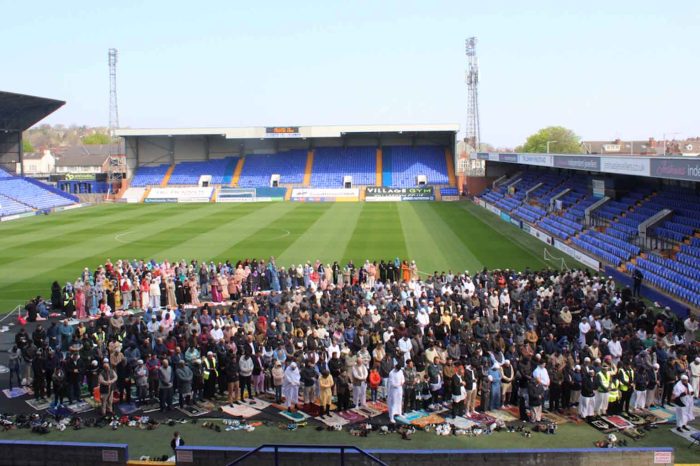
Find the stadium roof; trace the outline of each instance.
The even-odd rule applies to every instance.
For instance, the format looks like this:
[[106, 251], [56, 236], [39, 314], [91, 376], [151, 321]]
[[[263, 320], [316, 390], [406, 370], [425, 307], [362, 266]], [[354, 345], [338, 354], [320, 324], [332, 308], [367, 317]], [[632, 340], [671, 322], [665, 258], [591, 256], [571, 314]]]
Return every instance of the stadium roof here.
[[64, 105], [64, 101], [13, 93], [0, 91], [0, 131], [24, 131], [43, 119]]
[[443, 133], [450, 132], [455, 133], [459, 131], [459, 124], [441, 124], [419, 125], [357, 125], [343, 126], [339, 125], [323, 126], [298, 126], [254, 127], [227, 128], [223, 127], [215, 128], [174, 128], [152, 129], [118, 129], [115, 135], [125, 137], [152, 136], [202, 136], [213, 135], [222, 136], [228, 139], [262, 139], [270, 137], [309, 138], [338, 138], [347, 134], [414, 133], [439, 132]]

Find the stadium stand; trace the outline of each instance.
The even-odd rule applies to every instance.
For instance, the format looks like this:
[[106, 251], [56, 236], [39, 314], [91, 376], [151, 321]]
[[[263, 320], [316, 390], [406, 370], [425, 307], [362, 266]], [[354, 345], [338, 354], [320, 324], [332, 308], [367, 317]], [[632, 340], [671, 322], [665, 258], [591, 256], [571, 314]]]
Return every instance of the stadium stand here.
[[313, 165], [313, 171], [311, 177], [311, 186], [318, 188], [335, 188], [342, 187], [344, 176], [352, 176], [353, 185], [361, 185], [372, 186], [376, 184], [376, 148], [367, 146], [342, 148], [336, 147], [320, 147], [315, 149]]
[[238, 183], [238, 187], [265, 187], [270, 185], [270, 178], [272, 174], [280, 174], [280, 183], [286, 185], [295, 185], [302, 184], [304, 180], [304, 173], [307, 157], [307, 151], [303, 150], [292, 150], [273, 154], [257, 154], [247, 156]]
[[416, 176], [425, 175], [429, 185], [449, 185], [449, 178], [444, 148], [439, 146], [384, 146], [383, 151], [383, 177], [389, 176], [389, 183], [385, 180], [383, 185], [397, 187], [416, 187]]
[[[694, 305], [700, 305], [700, 236], [700, 200], [700, 196], [681, 187], [663, 186], [636, 186], [618, 199], [611, 200], [593, 213], [595, 227], [584, 225], [586, 209], [598, 200], [590, 194], [588, 186], [589, 177], [560, 175], [527, 169], [495, 189], [488, 189], [481, 195], [482, 199], [558, 238], [613, 265], [629, 272], [639, 269], [651, 284]], [[650, 229], [648, 236], [663, 240], [658, 247], [669, 246], [664, 256], [660, 250], [643, 250], [639, 245], [639, 225], [664, 209], [670, 209], [673, 213], [671, 218]], [[551, 199], [566, 189], [570, 190], [559, 198], [559, 208], [548, 211]], [[539, 185], [543, 184], [530, 192], [526, 200], [526, 192]]]
[[0, 217], [5, 216], [14, 215], [30, 211], [32, 210], [28, 205], [18, 202], [13, 199], [3, 195], [0, 195]]
[[138, 203], [143, 199], [146, 192], [147, 187], [136, 187], [130, 186], [123, 194], [121, 197], [122, 201], [128, 203]]
[[238, 158], [230, 157], [226, 157], [221, 159], [214, 159], [206, 161], [187, 161], [179, 162], [175, 167], [168, 182], [168, 186], [183, 185], [198, 185], [201, 176], [207, 175], [211, 175], [211, 184], [217, 185], [224, 184], [226, 178], [229, 183]]
[[63, 192], [57, 189], [29, 178], [10, 177], [0, 180], [0, 194], [6, 197], [35, 209], [49, 209], [73, 204], [78, 202], [78, 198]]
[[157, 186], [159, 187], [164, 178], [166, 173], [170, 167], [168, 163], [155, 166], [143, 166], [138, 168], [131, 181], [130, 186], [134, 187]]

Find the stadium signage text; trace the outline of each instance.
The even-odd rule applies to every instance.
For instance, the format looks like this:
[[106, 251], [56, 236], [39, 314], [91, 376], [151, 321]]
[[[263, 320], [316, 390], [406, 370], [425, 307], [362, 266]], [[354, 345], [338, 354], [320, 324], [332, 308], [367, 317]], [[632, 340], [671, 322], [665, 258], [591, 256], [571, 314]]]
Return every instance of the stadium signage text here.
[[548, 155], [536, 154], [518, 154], [518, 163], [532, 165], [549, 167], [553, 167], [553, 160], [552, 156]]
[[359, 188], [295, 188], [292, 190], [291, 199], [295, 201], [324, 202], [327, 201], [357, 201], [359, 198]]
[[601, 171], [608, 173], [627, 175], [649, 176], [650, 172], [650, 163], [649, 159], [626, 157], [601, 157]]
[[392, 201], [431, 201], [435, 200], [434, 189], [432, 186], [422, 186], [424, 187], [401, 188], [379, 187], [367, 187], [365, 193], [365, 200], [369, 202]]
[[68, 181], [93, 181], [96, 179], [96, 175], [93, 173], [67, 173], [65, 176], [65, 180]]
[[662, 159], [658, 160], [651, 160], [651, 166], [650, 168], [651, 176], [677, 179], [693, 181], [700, 181], [700, 160], [676, 159]]
[[266, 127], [265, 136], [267, 138], [291, 138], [302, 137], [298, 127], [285, 126], [287, 127]]
[[580, 156], [554, 156], [554, 167], [590, 171], [600, 171], [600, 157]]

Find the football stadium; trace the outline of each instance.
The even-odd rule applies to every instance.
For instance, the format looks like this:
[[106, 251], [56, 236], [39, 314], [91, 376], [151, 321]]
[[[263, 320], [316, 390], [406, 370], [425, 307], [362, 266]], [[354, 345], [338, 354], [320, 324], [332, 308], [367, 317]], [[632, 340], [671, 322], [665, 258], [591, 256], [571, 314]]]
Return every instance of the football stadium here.
[[[475, 38], [467, 40], [469, 104], [466, 134], [458, 123], [138, 128], [112, 126], [111, 143], [92, 170], [82, 169], [90, 155], [57, 155], [54, 170], [34, 170], [50, 153], [27, 152], [24, 133], [71, 102], [5, 91], [0, 92], [0, 434], [0, 465], [33, 464], [117, 465], [374, 464], [640, 465], [700, 463], [698, 317], [700, 302], [700, 142], [685, 142], [675, 151], [655, 141], [622, 151], [620, 141], [604, 143], [602, 150], [560, 151], [551, 136], [538, 151], [490, 149], [479, 143]], [[110, 49], [110, 74], [115, 70], [117, 52]]]

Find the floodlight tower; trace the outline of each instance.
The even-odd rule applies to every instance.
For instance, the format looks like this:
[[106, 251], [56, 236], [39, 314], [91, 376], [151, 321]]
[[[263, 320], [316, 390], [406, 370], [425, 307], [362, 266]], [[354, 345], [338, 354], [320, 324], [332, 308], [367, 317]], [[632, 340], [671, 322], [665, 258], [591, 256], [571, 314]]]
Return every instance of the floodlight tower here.
[[478, 59], [476, 55], [476, 51], [477, 37], [471, 37], [466, 40], [466, 54], [468, 63], [468, 67], [466, 73], [466, 82], [468, 90], [467, 103], [466, 143], [472, 146], [477, 151], [479, 150], [480, 136], [479, 108], [478, 103], [478, 84], [479, 80]]
[[113, 138], [115, 130], [119, 127], [118, 103], [117, 98], [116, 76], [117, 54], [117, 49], [111, 47], [108, 51], [109, 79], [110, 79], [110, 91], [109, 124], [110, 134]]

